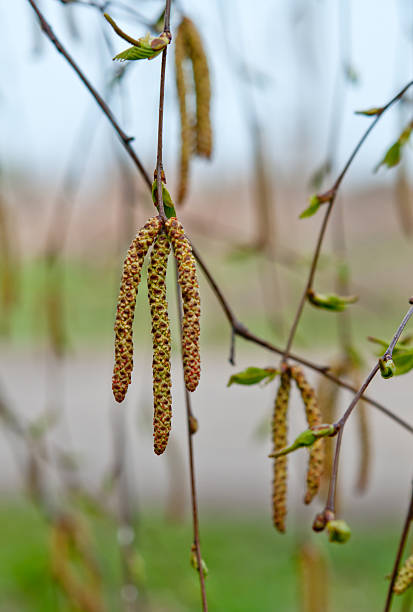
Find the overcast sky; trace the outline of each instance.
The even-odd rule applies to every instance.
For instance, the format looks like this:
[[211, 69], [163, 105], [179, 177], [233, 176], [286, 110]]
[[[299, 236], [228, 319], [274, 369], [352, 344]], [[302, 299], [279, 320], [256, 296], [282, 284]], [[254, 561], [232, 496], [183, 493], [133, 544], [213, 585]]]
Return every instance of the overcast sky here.
[[[333, 94], [342, 43], [351, 66], [360, 78], [354, 86], [342, 79], [339, 96], [343, 104], [338, 160], [342, 162], [353, 147], [368, 119], [354, 116], [353, 110], [385, 103], [413, 75], [413, 2], [409, 0], [371, 0], [355, 1], [323, 0], [262, 0], [258, 3], [247, 0], [180, 0], [179, 5], [195, 21], [202, 33], [210, 58], [213, 87], [213, 118], [216, 140], [213, 165], [198, 162], [197, 169], [202, 178], [247, 169], [250, 162], [250, 141], [245, 124], [243, 84], [234, 74], [234, 59], [243, 58], [257, 78], [254, 98], [278, 172], [288, 177], [298, 160], [306, 173], [322, 162], [326, 152]], [[34, 174], [56, 173], [69, 158], [81, 131], [93, 134], [95, 122], [99, 123], [99, 135], [93, 149], [90, 172], [109, 163], [113, 155], [113, 135], [94, 107], [89, 95], [70, 68], [49, 43], [41, 37], [27, 0], [0, 0], [2, 78], [0, 82], [0, 162], [6, 167], [16, 165], [28, 168]], [[42, 0], [39, 4], [56, 31], [100, 91], [113, 68], [110, 52], [103, 40], [103, 29], [109, 34], [117, 51], [126, 47], [122, 40], [116, 39], [96, 10], [83, 7], [64, 7], [55, 0]], [[115, 112], [128, 132], [136, 137], [136, 148], [150, 168], [155, 160], [160, 60], [134, 62], [126, 79], [127, 103], [122, 105], [117, 97], [113, 101]], [[387, 117], [368, 143], [349, 177], [349, 182], [371, 176], [371, 169], [394, 138], [401, 121], [400, 113], [396, 110]], [[173, 56], [170, 52], [166, 99], [166, 125], [165, 142], [167, 163], [175, 167], [178, 148], [178, 119], [173, 72]], [[122, 0], [151, 18], [159, 12], [162, 2]], [[123, 19], [119, 10], [112, 13], [133, 36], [144, 35], [146, 27]], [[65, 14], [71, 8], [80, 32], [80, 41], [71, 37]], [[174, 25], [180, 20], [175, 8]]]

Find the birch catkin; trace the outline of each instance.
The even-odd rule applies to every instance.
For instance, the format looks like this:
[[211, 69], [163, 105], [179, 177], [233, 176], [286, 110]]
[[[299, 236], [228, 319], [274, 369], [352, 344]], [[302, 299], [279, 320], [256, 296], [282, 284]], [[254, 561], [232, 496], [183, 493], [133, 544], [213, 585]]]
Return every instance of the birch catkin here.
[[188, 186], [189, 170], [190, 159], [193, 151], [193, 136], [190, 117], [188, 112], [187, 103], [188, 84], [185, 74], [184, 63], [186, 56], [186, 45], [185, 18], [178, 28], [175, 40], [175, 72], [181, 124], [181, 145], [179, 175], [179, 180], [177, 201], [182, 202], [185, 198]]
[[185, 384], [188, 391], [194, 391], [199, 383], [200, 375], [200, 350], [199, 346], [200, 326], [200, 298], [196, 270], [195, 259], [192, 253], [191, 245], [185, 235], [183, 226], [175, 216], [165, 221], [165, 227], [169, 238], [172, 244], [178, 268], [178, 279], [181, 290], [183, 306], [182, 339], [183, 360]]
[[393, 590], [396, 594], [401, 594], [409, 588], [413, 583], [413, 555], [411, 555], [405, 562], [399, 571], [394, 585]]
[[159, 455], [163, 453], [167, 444], [171, 427], [172, 411], [170, 362], [171, 348], [171, 338], [168, 314], [168, 305], [166, 297], [166, 279], [167, 266], [170, 249], [170, 244], [166, 234], [160, 233], [152, 250], [147, 279], [148, 287], [148, 294], [151, 312], [152, 322], [153, 354], [153, 390], [154, 412], [153, 424], [154, 432], [154, 452]]
[[[275, 452], [287, 446], [288, 440], [287, 441], [288, 432], [287, 415], [291, 384], [290, 377], [290, 371], [288, 370], [281, 374], [280, 381], [275, 401], [272, 424], [272, 432], [273, 450]], [[287, 512], [287, 455], [274, 459], [273, 480], [273, 494], [272, 498], [273, 508], [273, 523], [277, 530], [281, 532], [285, 532], [285, 520]]]
[[141, 273], [145, 255], [159, 233], [162, 223], [160, 217], [152, 217], [141, 229], [131, 244], [124, 262], [115, 323], [115, 362], [112, 381], [112, 388], [115, 399], [119, 402], [123, 401], [130, 383], [133, 364], [133, 332], [132, 328], [138, 287], [141, 277]]
[[194, 23], [189, 18], [184, 18], [187, 48], [188, 54], [192, 62], [196, 97], [196, 123], [195, 127], [196, 135], [196, 154], [202, 157], [210, 158], [212, 153], [212, 131], [210, 117], [210, 105], [211, 93], [209, 69], [207, 60], [200, 35]]
[[[304, 503], [309, 504], [318, 492], [320, 486], [325, 460], [325, 440], [322, 437], [311, 446], [307, 474], [307, 490], [304, 499]], [[296, 383], [301, 395], [305, 408], [306, 416], [309, 427], [319, 426], [322, 422], [322, 415], [316, 399], [315, 391], [307, 381], [301, 368], [294, 365], [291, 369], [291, 374]]]

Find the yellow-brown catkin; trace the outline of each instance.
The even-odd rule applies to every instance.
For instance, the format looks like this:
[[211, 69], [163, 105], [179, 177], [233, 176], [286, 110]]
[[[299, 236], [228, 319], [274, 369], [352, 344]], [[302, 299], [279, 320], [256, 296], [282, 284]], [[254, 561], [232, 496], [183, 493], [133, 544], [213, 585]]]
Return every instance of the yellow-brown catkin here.
[[153, 424], [154, 450], [157, 455], [162, 454], [166, 448], [171, 427], [172, 410], [170, 361], [171, 349], [171, 338], [166, 295], [166, 278], [167, 266], [170, 249], [169, 239], [164, 233], [160, 233], [153, 247], [147, 276], [148, 292], [152, 321], [153, 357], [153, 391], [154, 411]]
[[196, 270], [195, 259], [192, 253], [191, 245], [185, 235], [183, 225], [174, 216], [164, 223], [169, 238], [172, 244], [178, 268], [178, 279], [182, 295], [183, 310], [182, 331], [182, 344], [184, 377], [187, 390], [192, 392], [196, 389], [200, 378], [200, 349], [199, 345], [200, 327], [200, 298]]
[[212, 132], [210, 116], [210, 107], [211, 91], [210, 78], [207, 58], [205, 52], [200, 35], [195, 25], [190, 19], [184, 18], [186, 38], [187, 51], [192, 63], [195, 88], [196, 98], [196, 152], [198, 156], [210, 158], [212, 153]]
[[[318, 492], [320, 485], [324, 467], [325, 457], [325, 441], [322, 437], [314, 443], [310, 450], [309, 460], [307, 474], [307, 489], [304, 499], [304, 504], [309, 504]], [[301, 395], [305, 408], [306, 416], [309, 427], [313, 427], [322, 424], [322, 415], [316, 398], [315, 391], [307, 381], [301, 368], [294, 365], [291, 369], [291, 374], [296, 383]]]
[[146, 253], [154, 241], [160, 230], [163, 221], [158, 217], [153, 217], [146, 222], [131, 244], [124, 262], [115, 323], [115, 362], [112, 381], [112, 390], [116, 401], [120, 402], [124, 400], [128, 387], [131, 381], [131, 375], [133, 367], [133, 324], [136, 299], [143, 264]]
[[186, 27], [184, 19], [178, 28], [175, 40], [175, 72], [177, 92], [179, 105], [181, 128], [181, 150], [180, 155], [179, 178], [177, 197], [178, 204], [184, 201], [187, 193], [189, 174], [189, 166], [190, 160], [193, 150], [193, 132], [187, 106], [187, 100], [188, 84], [185, 73], [184, 63], [187, 55], [186, 42]]
[[[288, 440], [287, 441], [288, 432], [287, 415], [291, 383], [289, 369], [281, 374], [280, 381], [275, 401], [272, 424], [272, 431], [273, 451], [275, 452], [287, 446]], [[279, 532], [285, 532], [285, 522], [287, 511], [287, 455], [285, 455], [274, 459], [272, 504], [273, 506], [273, 524]]]
[[396, 594], [401, 594], [405, 592], [413, 583], [413, 555], [411, 555], [405, 562], [399, 571], [394, 585], [393, 590]]

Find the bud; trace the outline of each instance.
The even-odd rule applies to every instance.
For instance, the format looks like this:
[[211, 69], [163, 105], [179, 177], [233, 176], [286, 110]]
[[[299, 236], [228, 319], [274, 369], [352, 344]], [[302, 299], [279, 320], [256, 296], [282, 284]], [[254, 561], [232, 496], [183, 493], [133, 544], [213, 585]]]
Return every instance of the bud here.
[[329, 537], [330, 542], [344, 543], [348, 541], [351, 536], [351, 530], [347, 523], [343, 520], [330, 520], [327, 524], [327, 529]]
[[153, 247], [147, 276], [148, 292], [152, 321], [153, 357], [153, 389], [154, 411], [153, 425], [154, 429], [154, 452], [159, 455], [163, 453], [167, 444], [171, 427], [172, 410], [170, 363], [171, 347], [171, 338], [168, 314], [168, 305], [166, 297], [166, 281], [165, 283], [170, 246], [168, 238], [164, 233], [160, 233]]
[[[287, 423], [287, 415], [291, 384], [291, 375], [289, 369], [281, 374], [280, 381], [275, 401], [272, 425], [272, 437], [274, 449], [274, 454], [287, 445], [288, 426]], [[285, 532], [285, 520], [287, 512], [287, 457], [284, 455], [275, 458], [273, 472], [273, 521], [274, 525], [279, 532]]]
[[146, 253], [158, 234], [162, 223], [159, 217], [152, 217], [139, 232], [131, 244], [124, 262], [123, 272], [118, 300], [115, 324], [115, 362], [112, 381], [112, 389], [116, 401], [121, 403], [124, 399], [131, 380], [131, 375], [133, 367], [133, 324], [137, 293], [143, 264]]
[[190, 243], [185, 235], [183, 225], [173, 216], [165, 222], [165, 228], [173, 247], [178, 269], [178, 279], [181, 290], [183, 307], [182, 334], [182, 343], [184, 374], [185, 383], [188, 391], [195, 391], [200, 379], [200, 350], [199, 346], [200, 326], [200, 300], [195, 261]]
[[199, 424], [197, 419], [194, 415], [190, 414], [189, 419], [189, 430], [191, 435], [193, 435], [198, 432]]
[[393, 377], [396, 371], [396, 367], [392, 358], [388, 356], [379, 359], [379, 364], [381, 376], [386, 379]]

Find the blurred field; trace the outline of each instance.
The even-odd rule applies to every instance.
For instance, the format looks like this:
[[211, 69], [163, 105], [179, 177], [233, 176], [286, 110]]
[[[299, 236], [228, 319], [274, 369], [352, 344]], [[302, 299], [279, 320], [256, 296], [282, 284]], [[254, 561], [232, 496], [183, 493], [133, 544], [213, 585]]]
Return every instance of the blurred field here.
[[[344, 546], [329, 545], [324, 534], [317, 536], [291, 529], [289, 535], [281, 536], [274, 532], [267, 517], [257, 516], [229, 519], [216, 516], [202, 516], [202, 541], [209, 572], [207, 587], [211, 610], [226, 612], [274, 611], [295, 612], [303, 609], [300, 602], [301, 590], [298, 568], [298, 548], [309, 539], [329, 562], [328, 592], [331, 612], [373, 612], [382, 608], [387, 585], [386, 576], [390, 571], [398, 538], [397, 526], [370, 525], [367, 529], [359, 526], [353, 529], [352, 539]], [[48, 524], [33, 507], [16, 500], [1, 504], [2, 544], [0, 548], [0, 611], [5, 612], [46, 612], [71, 610], [54, 584], [50, 573]], [[196, 574], [189, 564], [191, 533], [189, 521], [179, 525], [166, 520], [157, 512], [151, 515], [146, 511], [138, 520], [136, 550], [142, 558], [139, 569], [143, 597], [149, 605], [149, 610], [159, 612], [186, 612], [199, 610], [199, 589]], [[121, 584], [116, 526], [109, 520], [89, 515], [87, 521], [92, 529], [94, 550], [98, 554], [109, 610], [119, 611]], [[401, 610], [402, 598], [394, 604], [394, 611]]]

